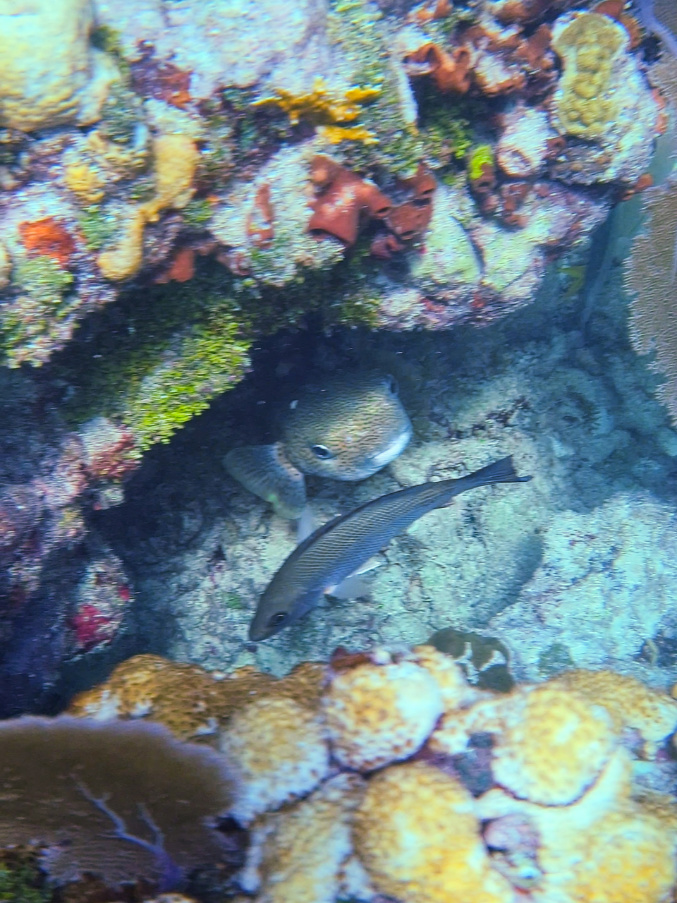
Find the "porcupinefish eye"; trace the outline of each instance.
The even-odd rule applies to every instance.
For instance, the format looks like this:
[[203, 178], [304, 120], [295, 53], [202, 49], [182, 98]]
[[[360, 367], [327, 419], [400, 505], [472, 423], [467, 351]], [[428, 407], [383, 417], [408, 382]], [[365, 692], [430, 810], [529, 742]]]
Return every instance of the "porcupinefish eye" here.
[[288, 616], [286, 612], [277, 612], [269, 619], [268, 626], [272, 628], [276, 628], [283, 624], [287, 619]]
[[323, 460], [327, 460], [334, 457], [333, 453], [324, 445], [317, 444], [312, 446], [311, 445], [311, 450], [316, 457]]

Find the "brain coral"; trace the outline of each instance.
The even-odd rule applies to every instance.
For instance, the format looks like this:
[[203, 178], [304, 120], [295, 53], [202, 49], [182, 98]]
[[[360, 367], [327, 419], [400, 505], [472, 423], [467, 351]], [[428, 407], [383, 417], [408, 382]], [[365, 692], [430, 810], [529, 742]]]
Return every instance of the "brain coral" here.
[[[174, 724], [193, 723], [198, 699], [209, 702], [237, 788], [228, 812], [247, 825], [249, 842], [245, 865], [236, 879], [241, 891], [257, 903], [383, 903], [385, 897], [394, 903], [519, 903], [668, 903], [677, 887], [677, 807], [673, 796], [646, 789], [674, 786], [677, 769], [667, 756], [668, 737], [677, 728], [677, 701], [612, 672], [578, 671], [541, 684], [519, 686], [505, 695], [470, 687], [453, 660], [430, 646], [409, 651], [336, 654], [329, 665], [306, 664], [278, 681], [247, 669], [214, 679], [198, 669], [140, 656], [135, 666], [161, 674], [183, 674], [194, 690], [176, 695], [170, 707], [167, 685], [153, 697], [143, 680], [136, 683], [136, 698], [150, 718], [170, 716]], [[91, 691], [89, 709], [97, 692], [99, 704], [123, 696], [119, 673], [111, 681], [118, 689]], [[221, 689], [227, 692], [219, 707], [212, 706]], [[128, 666], [127, 692], [134, 669]]]
[[252, 860], [258, 863], [244, 878], [243, 885], [250, 890], [258, 889], [261, 895], [257, 899], [273, 903], [332, 903], [339, 891], [339, 868], [351, 851], [350, 829], [352, 812], [361, 797], [362, 783], [358, 776], [343, 774], [330, 779], [311, 797], [257, 822], [253, 828]]
[[71, 703], [68, 713], [97, 720], [146, 717], [165, 724], [180, 740], [215, 735], [221, 725], [225, 724], [234, 712], [251, 700], [267, 695], [268, 689], [274, 686], [274, 696], [292, 699], [309, 708], [316, 708], [319, 702], [322, 667], [313, 663], [302, 663], [287, 678], [277, 681], [251, 667], [240, 668], [228, 675], [210, 673], [195, 665], [172, 662], [159, 656], [143, 654], [131, 658], [117, 666], [106, 683], [77, 695]]
[[644, 755], [652, 758], [658, 746], [672, 733], [677, 717], [677, 699], [672, 699], [646, 686], [635, 678], [606, 671], [573, 670], [553, 680], [549, 685], [574, 691], [591, 703], [603, 706], [611, 717], [617, 730], [632, 729], [639, 733], [644, 744]]
[[87, 0], [63, 0], [55, 4], [47, 0], [0, 0], [0, 126], [27, 131], [68, 122], [89, 123], [95, 121], [107, 92], [108, 85], [116, 73], [107, 56], [89, 46], [89, 33], [93, 25], [91, 3]]
[[614, 66], [618, 57], [622, 56], [629, 41], [628, 34], [623, 27], [606, 16], [594, 13], [582, 13], [573, 17], [554, 33], [552, 47], [564, 61], [564, 73], [555, 95], [556, 128], [561, 132], [588, 139], [603, 138], [611, 122], [619, 113], [624, 100], [622, 88], [615, 80]]
[[[590, 705], [575, 695], [550, 686], [539, 686], [534, 688], [518, 690], [495, 708], [500, 711], [500, 731], [497, 737], [492, 764], [493, 773], [497, 781], [516, 795], [546, 805], [569, 804], [579, 797], [595, 779], [612, 753], [616, 740], [609, 715], [603, 708]], [[486, 726], [491, 731], [491, 718]]]
[[433, 767], [421, 762], [395, 766], [380, 773], [370, 781], [365, 797], [355, 816], [354, 837], [360, 858], [377, 890], [406, 903], [448, 903], [452, 889], [455, 897], [465, 903], [504, 903], [513, 899], [512, 889], [506, 880], [493, 869], [482, 841], [471, 795], [458, 781]]
[[405, 661], [381, 665], [365, 664], [346, 671], [341, 671], [332, 679], [324, 700], [324, 710], [334, 757], [343, 765], [358, 770], [368, 770], [411, 755], [423, 744], [443, 710], [442, 697], [439, 686], [428, 672], [413, 662]]
[[327, 775], [329, 768], [329, 752], [322, 727], [316, 714], [291, 699], [263, 697], [248, 703], [234, 714], [221, 736], [220, 748], [232, 765], [237, 776], [235, 802], [229, 813], [244, 823], [249, 822], [255, 815], [309, 792]]

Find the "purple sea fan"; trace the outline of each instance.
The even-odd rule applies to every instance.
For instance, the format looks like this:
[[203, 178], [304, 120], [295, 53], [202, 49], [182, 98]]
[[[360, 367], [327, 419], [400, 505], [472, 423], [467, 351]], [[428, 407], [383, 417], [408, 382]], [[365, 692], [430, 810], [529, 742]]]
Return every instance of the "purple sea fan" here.
[[[643, 207], [644, 221], [642, 231], [635, 240], [631, 251], [624, 264], [624, 282], [632, 297], [629, 328], [633, 346], [638, 353], [654, 355], [650, 366], [665, 377], [665, 381], [658, 389], [658, 397], [666, 405], [673, 423], [677, 424], [677, 322], [675, 318], [675, 295], [677, 275], [677, 179], [674, 173], [662, 184], [651, 188], [645, 193]], [[664, 56], [652, 69], [652, 78], [673, 110], [677, 109], [677, 56]], [[673, 139], [672, 154], [677, 153]]]
[[4, 789], [0, 816], [0, 847], [20, 844], [44, 846], [43, 866], [55, 883], [69, 882], [89, 873], [100, 876], [109, 887], [146, 878], [164, 890], [176, 887], [191, 870], [223, 861], [227, 843], [216, 829], [216, 820], [232, 803], [232, 785], [225, 759], [208, 747], [179, 742], [163, 725], [142, 721], [97, 722], [65, 716], [46, 718], [26, 716], [0, 723], [0, 785]]

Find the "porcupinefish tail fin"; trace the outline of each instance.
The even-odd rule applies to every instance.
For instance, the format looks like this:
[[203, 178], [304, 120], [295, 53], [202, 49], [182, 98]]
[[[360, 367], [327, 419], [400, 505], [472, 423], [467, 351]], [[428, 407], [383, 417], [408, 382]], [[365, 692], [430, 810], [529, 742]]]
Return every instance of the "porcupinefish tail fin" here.
[[300, 517], [306, 505], [305, 479], [302, 473], [288, 460], [280, 443], [270, 445], [248, 446], [233, 449], [224, 456], [223, 463], [228, 473], [248, 490], [273, 505], [275, 512], [284, 518], [295, 519]]

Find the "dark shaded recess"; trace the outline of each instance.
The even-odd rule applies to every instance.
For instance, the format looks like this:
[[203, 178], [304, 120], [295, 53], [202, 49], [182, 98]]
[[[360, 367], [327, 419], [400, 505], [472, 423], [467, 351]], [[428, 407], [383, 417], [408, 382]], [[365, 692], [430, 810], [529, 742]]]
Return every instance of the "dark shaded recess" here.
[[[403, 402], [413, 420], [429, 421], [436, 416], [434, 396], [458, 376], [481, 381], [504, 366], [505, 350], [525, 348], [560, 332], [569, 333], [574, 348], [577, 337], [586, 354], [598, 362], [600, 378], [607, 383], [607, 354], [630, 351], [626, 322], [611, 305], [599, 304], [592, 310], [584, 336], [580, 329], [583, 301], [574, 295], [557, 296], [550, 285], [537, 301], [487, 328], [460, 327], [442, 332], [395, 333], [366, 329], [329, 328], [321, 311], [302, 316], [297, 330], [282, 329], [257, 341], [252, 348], [252, 370], [238, 386], [213, 401], [210, 407], [173, 436], [170, 443], [149, 449], [141, 466], [126, 487], [126, 502], [121, 506], [92, 515], [92, 524], [123, 560], [126, 570], [137, 585], [150, 568], [157, 573], [172, 566], [171, 557], [196, 545], [203, 527], [208, 527], [215, 508], [225, 512], [239, 493], [222, 469], [221, 458], [232, 446], [267, 442], [276, 437], [272, 412], [285, 394], [319, 374], [366, 365], [390, 370], [398, 381]], [[599, 491], [594, 504], [602, 504], [609, 494], [606, 472], [628, 472], [646, 447], [646, 437], [639, 437], [638, 442], [592, 470], [586, 465], [574, 471], [570, 485], [562, 485], [561, 507], [582, 510], [580, 484], [589, 492], [590, 479], [596, 476]], [[135, 611], [156, 603], [137, 593], [130, 609], [124, 643], [114, 650], [119, 660], [137, 652], [167, 653], [174, 627], [171, 619], [158, 612], [152, 634], [141, 635], [135, 623]], [[100, 681], [100, 657], [91, 656], [66, 668], [64, 687], [79, 689]], [[677, 496], [677, 471], [674, 479], [662, 480], [649, 488], [660, 499], [673, 504]], [[528, 556], [532, 572], [519, 576], [527, 581], [540, 562], [540, 538], [536, 536]], [[424, 361], [429, 375], [423, 381], [408, 379], [408, 364]], [[536, 428], [529, 423], [529, 398], [518, 412], [527, 431]], [[86, 342], [89, 327], [85, 322], [80, 333], [91, 356], [95, 342]], [[486, 674], [494, 688], [501, 684], [500, 665], [498, 674]], [[448, 440], [464, 439], [450, 423]], [[514, 413], [497, 411], [494, 418], [502, 423]], [[327, 296], [337, 274], [327, 274]], [[507, 596], [516, 598], [520, 586], [510, 587]], [[125, 330], [124, 318], [118, 318], [114, 329]], [[89, 337], [94, 340], [104, 326], [101, 322]], [[482, 614], [495, 614], [495, 600], [490, 600], [491, 610]], [[308, 481], [311, 495], [315, 488], [313, 480]], [[185, 512], [194, 511], [187, 525]]]
[[5, 622], [4, 640], [0, 646], [0, 719], [28, 712], [40, 712], [51, 706], [51, 696], [66, 649], [67, 633], [64, 623], [67, 616], [69, 599], [73, 586], [83, 574], [87, 562], [80, 550], [71, 553], [59, 550], [42, 561], [42, 576], [40, 588], [35, 595], [25, 600], [14, 619]]

